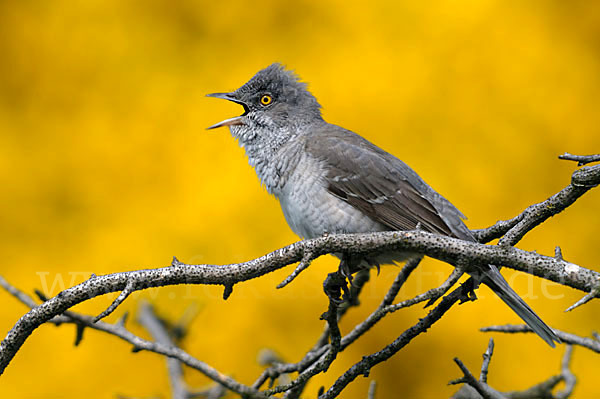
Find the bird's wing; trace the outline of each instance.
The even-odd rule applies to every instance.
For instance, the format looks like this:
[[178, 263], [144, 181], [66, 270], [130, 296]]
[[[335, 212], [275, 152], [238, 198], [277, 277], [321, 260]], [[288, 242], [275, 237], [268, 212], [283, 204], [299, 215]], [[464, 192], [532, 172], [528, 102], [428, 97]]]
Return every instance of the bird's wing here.
[[326, 176], [326, 182], [328, 189], [332, 194], [360, 210], [376, 221], [393, 230], [412, 230], [419, 226], [426, 231], [464, 238], [471, 237], [470, 232], [461, 219], [465, 217], [451, 204], [437, 193], [403, 162], [354, 133], [331, 124], [325, 124], [307, 137], [306, 150], [314, 157], [326, 163], [329, 170]]
[[[320, 129], [312, 132], [307, 138], [305, 145], [308, 152], [328, 166], [329, 170], [325, 178], [330, 192], [368, 215], [374, 220], [394, 230], [414, 229], [419, 222], [424, 230], [453, 236], [474, 242], [474, 237], [462, 221], [463, 215], [448, 201], [432, 189], [411, 169], [403, 162], [352, 132], [343, 129], [333, 125], [323, 125]], [[553, 341], [560, 342], [558, 337], [512, 289], [501, 275], [496, 266], [488, 265], [470, 271], [488, 286], [506, 303], [539, 335], [550, 345], [554, 347]]]

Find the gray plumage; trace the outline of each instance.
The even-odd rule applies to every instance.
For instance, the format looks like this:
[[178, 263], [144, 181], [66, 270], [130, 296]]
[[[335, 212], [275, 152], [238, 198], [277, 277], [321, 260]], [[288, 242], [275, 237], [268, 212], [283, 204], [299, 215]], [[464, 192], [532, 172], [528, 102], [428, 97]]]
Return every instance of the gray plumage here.
[[[216, 93], [208, 95], [229, 100], [244, 106], [244, 114], [221, 122], [209, 128], [228, 126], [232, 134], [244, 149], [261, 182], [269, 192], [278, 198], [287, 222], [295, 233], [304, 238], [314, 238], [326, 233], [359, 233], [392, 230], [412, 230], [418, 227], [426, 231], [473, 241], [473, 236], [464, 223], [462, 213], [429, 186], [406, 164], [353, 132], [325, 122], [321, 116], [319, 103], [295, 74], [285, 69], [279, 64], [273, 64], [257, 73], [250, 81], [231, 93]], [[551, 346], [560, 341], [554, 333], [509, 286], [495, 266], [473, 268], [467, 271], [488, 286], [539, 335]], [[401, 253], [384, 253], [373, 259], [361, 259], [362, 264], [385, 264], [410, 258], [413, 254]]]

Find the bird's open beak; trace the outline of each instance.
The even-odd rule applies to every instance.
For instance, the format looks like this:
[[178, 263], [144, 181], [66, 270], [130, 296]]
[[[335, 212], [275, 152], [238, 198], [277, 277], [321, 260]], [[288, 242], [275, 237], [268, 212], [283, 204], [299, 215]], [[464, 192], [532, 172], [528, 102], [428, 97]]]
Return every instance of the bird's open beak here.
[[205, 96], [219, 98], [231, 101], [241, 105], [244, 107], [244, 113], [243, 115], [227, 119], [213, 125], [207, 128], [207, 130], [227, 126], [244, 125], [243, 117], [245, 116], [248, 111], [248, 108], [246, 104], [238, 99], [236, 97], [233, 93], [212, 93]]

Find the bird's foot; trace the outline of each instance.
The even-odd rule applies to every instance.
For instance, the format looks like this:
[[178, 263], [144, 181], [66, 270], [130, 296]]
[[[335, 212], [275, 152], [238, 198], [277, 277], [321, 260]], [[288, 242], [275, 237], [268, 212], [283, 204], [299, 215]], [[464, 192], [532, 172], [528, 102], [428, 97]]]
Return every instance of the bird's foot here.
[[335, 271], [337, 272], [329, 273], [323, 284], [323, 288], [325, 293], [329, 299], [338, 305], [349, 299], [350, 295], [350, 291], [346, 277], [339, 271]]

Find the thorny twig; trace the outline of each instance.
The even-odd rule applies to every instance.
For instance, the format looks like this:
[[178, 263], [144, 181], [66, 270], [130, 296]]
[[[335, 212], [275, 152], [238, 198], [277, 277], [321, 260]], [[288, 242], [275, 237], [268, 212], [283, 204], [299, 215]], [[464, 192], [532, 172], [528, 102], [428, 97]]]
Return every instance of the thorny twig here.
[[[596, 339], [577, 336], [577, 335], [554, 329], [553, 330], [563, 343], [581, 346], [591, 350], [597, 353], [600, 353], [600, 341]], [[484, 332], [520, 333], [529, 333], [533, 331], [528, 326], [523, 324], [519, 325], [514, 325], [508, 324], [506, 325], [490, 326], [479, 329]]]
[[500, 393], [494, 390], [488, 385], [482, 381], [476, 379], [467, 368], [460, 359], [454, 357], [454, 361], [462, 371], [464, 376], [460, 379], [454, 380], [449, 383], [450, 385], [463, 384], [467, 384], [476, 390], [479, 395], [484, 399], [505, 399]]

